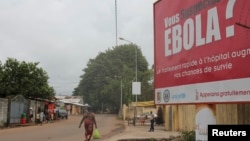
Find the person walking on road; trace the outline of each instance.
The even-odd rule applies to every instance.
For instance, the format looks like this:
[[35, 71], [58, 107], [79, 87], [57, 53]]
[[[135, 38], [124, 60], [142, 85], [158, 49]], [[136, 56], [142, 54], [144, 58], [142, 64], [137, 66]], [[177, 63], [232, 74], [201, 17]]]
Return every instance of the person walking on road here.
[[90, 112], [86, 110], [84, 110], [83, 117], [80, 123], [79, 128], [81, 128], [82, 123], [84, 123], [85, 133], [85, 139], [86, 137], [85, 141], [90, 141], [90, 140], [92, 137], [94, 129], [94, 124], [96, 129], [97, 127], [97, 125], [94, 113]]
[[150, 112], [150, 118], [149, 116], [150, 120], [150, 127], [149, 132], [154, 132], [154, 126], [155, 118], [153, 113], [152, 112], [151, 110]]

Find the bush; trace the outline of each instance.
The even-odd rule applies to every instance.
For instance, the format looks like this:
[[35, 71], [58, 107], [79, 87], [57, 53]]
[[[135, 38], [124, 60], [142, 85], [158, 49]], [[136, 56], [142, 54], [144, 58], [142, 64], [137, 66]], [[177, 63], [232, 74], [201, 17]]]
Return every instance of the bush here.
[[181, 135], [181, 141], [195, 141], [195, 131], [181, 131], [180, 135], [181, 133], [180, 137]]

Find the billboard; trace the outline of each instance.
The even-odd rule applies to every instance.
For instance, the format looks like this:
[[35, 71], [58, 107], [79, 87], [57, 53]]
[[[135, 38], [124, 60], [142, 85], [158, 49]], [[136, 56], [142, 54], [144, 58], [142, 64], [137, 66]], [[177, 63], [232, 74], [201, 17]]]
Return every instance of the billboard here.
[[244, 102], [250, 101], [250, 13], [249, 9], [250, 5], [250, 0], [164, 0], [160, 0], [154, 3], [154, 56], [155, 100], [155, 104], [171, 104], [214, 103]]

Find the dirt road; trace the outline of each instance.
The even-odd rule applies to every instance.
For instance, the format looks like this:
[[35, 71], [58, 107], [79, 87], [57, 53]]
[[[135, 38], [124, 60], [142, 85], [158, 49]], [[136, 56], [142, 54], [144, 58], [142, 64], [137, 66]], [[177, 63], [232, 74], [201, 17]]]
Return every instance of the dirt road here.
[[[27, 141], [47, 141], [45, 140], [52, 141], [83, 141], [84, 137], [84, 127], [80, 128], [78, 127], [82, 116], [70, 116], [67, 121], [66, 119], [62, 120], [55, 121], [54, 123], [45, 123], [42, 125], [37, 125], [25, 127], [20, 127], [4, 129], [0, 129], [0, 137], [2, 141], [20, 141], [18, 140]], [[122, 131], [124, 126], [122, 121], [117, 119], [117, 115], [109, 115], [103, 114], [105, 115], [96, 115], [97, 123], [98, 128], [102, 136], [102, 140]]]

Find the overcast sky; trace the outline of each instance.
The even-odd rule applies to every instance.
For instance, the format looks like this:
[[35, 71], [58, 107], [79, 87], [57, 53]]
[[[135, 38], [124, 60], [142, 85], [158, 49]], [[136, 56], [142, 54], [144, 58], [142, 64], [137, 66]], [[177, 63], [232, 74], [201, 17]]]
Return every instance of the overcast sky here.
[[[84, 69], [90, 59], [94, 59], [100, 52], [104, 52], [108, 49], [116, 46], [116, 37], [122, 37], [138, 45], [141, 49], [148, 62], [150, 68], [153, 63], [153, 5], [156, 0], [117, 0], [117, 8], [115, 7], [115, 0], [0, 0], [0, 59], [3, 64], [7, 58], [14, 58], [19, 61], [32, 62], [39, 62], [39, 67], [41, 67], [48, 73], [50, 86], [54, 87], [57, 95], [71, 95], [73, 90], [77, 87]], [[118, 39], [118, 45], [129, 43]], [[117, 25], [116, 20], [116, 8], [117, 10]]]

